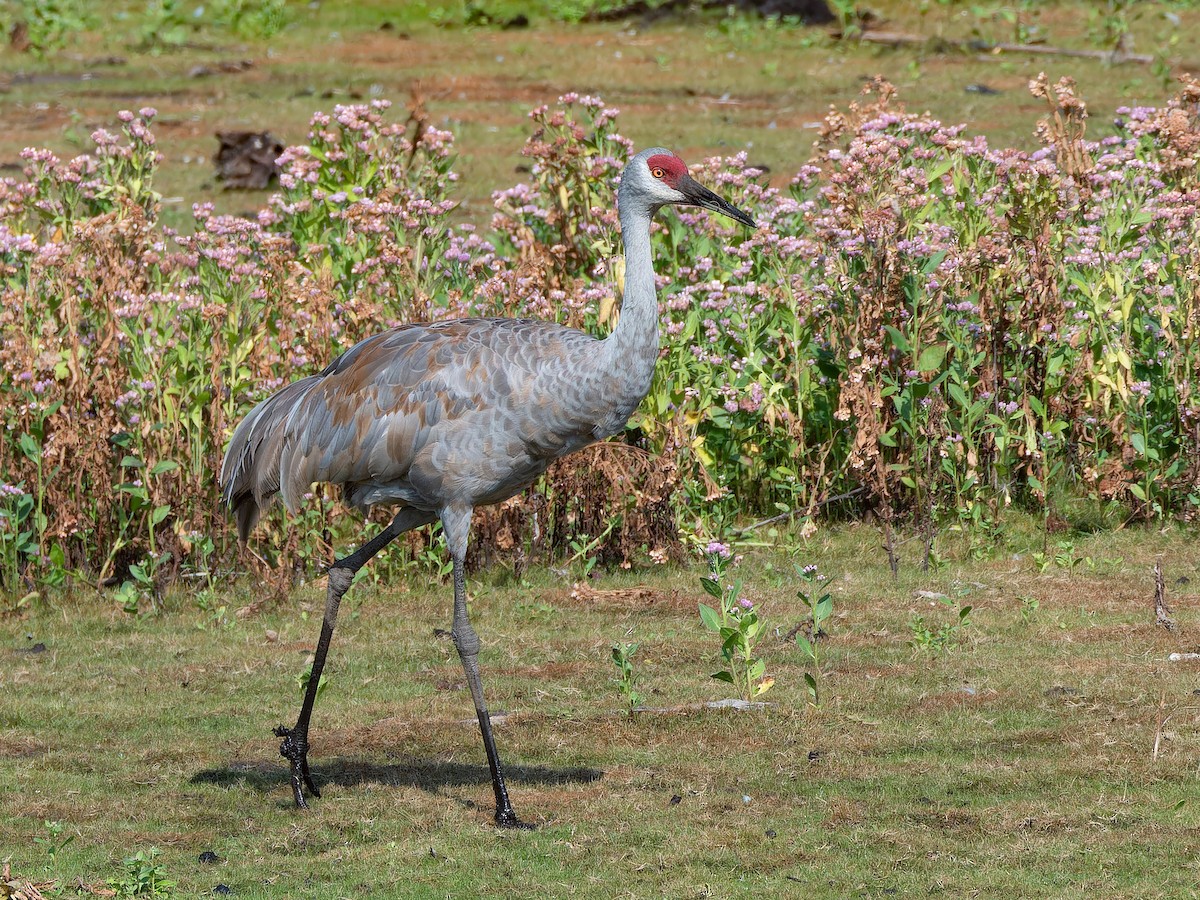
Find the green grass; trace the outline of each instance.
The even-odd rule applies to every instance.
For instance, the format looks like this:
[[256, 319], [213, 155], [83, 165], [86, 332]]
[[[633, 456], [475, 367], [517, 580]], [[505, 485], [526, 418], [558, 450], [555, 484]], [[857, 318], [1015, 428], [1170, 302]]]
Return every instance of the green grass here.
[[[540, 826], [532, 833], [498, 833], [491, 825], [492, 791], [454, 647], [432, 633], [449, 619], [449, 585], [359, 583], [347, 600], [314, 724], [312, 762], [324, 795], [307, 815], [295, 811], [270, 726], [293, 720], [322, 605], [320, 584], [300, 591], [292, 604], [240, 619], [231, 614], [251, 594], [222, 586], [213, 597], [231, 610], [224, 628], [185, 591], [169, 597], [163, 614], [136, 620], [84, 596], [3, 620], [0, 681], [0, 848], [24, 879], [96, 882], [119, 876], [121, 858], [155, 845], [181, 896], [198, 896], [222, 882], [242, 897], [851, 896], [1180, 897], [1197, 895], [1200, 827], [1196, 812], [1197, 664], [1166, 662], [1170, 651], [1196, 649], [1193, 584], [1200, 578], [1200, 553], [1190, 530], [1069, 536], [1083, 562], [1073, 570], [1036, 567], [1037, 530], [1014, 516], [1003, 549], [976, 563], [952, 536], [944, 539], [945, 569], [921, 575], [916, 540], [904, 545], [900, 579], [891, 581], [876, 529], [863, 526], [820, 533], [793, 558], [765, 549], [749, 553], [741, 572], [771, 627], [786, 631], [801, 619], [792, 564], [814, 562], [833, 578], [834, 618], [823, 643], [822, 709], [806, 708], [800, 652], [770, 636], [763, 646], [776, 686], [758, 712], [703, 709], [697, 704], [722, 697], [715, 646], [696, 615], [699, 571], [656, 571], [605, 576], [598, 599], [572, 599], [569, 577], [541, 570], [519, 585], [503, 570], [480, 573], [470, 583], [491, 707], [509, 715], [496, 729], [518, 813]], [[914, 613], [938, 623], [954, 613], [914, 591], [939, 591], [975, 609], [957, 650], [923, 657], [908, 647]], [[649, 706], [680, 709], [625, 718], [608, 652], [613, 640], [640, 640], [636, 665]], [[1153, 626], [1153, 560], [1162, 556], [1180, 630], [1173, 636]], [[52, 863], [40, 844], [48, 819], [75, 836]], [[1026, 624], [1019, 597], [1040, 600]], [[197, 862], [206, 849], [222, 857], [216, 865]]]
[[[511, 714], [496, 730], [519, 814], [540, 826], [534, 833], [498, 833], [490, 825], [492, 792], [454, 648], [432, 630], [449, 625], [449, 585], [359, 583], [346, 602], [314, 727], [312, 761], [325, 795], [306, 816], [295, 812], [270, 727], [293, 721], [323, 602], [319, 585], [300, 591], [289, 605], [238, 620], [231, 611], [253, 599], [249, 587], [175, 592], [161, 615], [136, 620], [84, 593], [0, 620], [0, 849], [22, 878], [96, 884], [121, 875], [120, 859], [155, 845], [181, 896], [200, 896], [222, 882], [242, 897], [851, 896], [1186, 897], [1200, 892], [1200, 817], [1196, 814], [1197, 664], [1166, 662], [1169, 652], [1195, 650], [1200, 556], [1191, 531], [1126, 531], [1069, 538], [1085, 561], [1072, 571], [1033, 563], [1042, 538], [1025, 521], [1011, 519], [1003, 550], [978, 563], [949, 536], [946, 569], [921, 576], [916, 538], [903, 546], [900, 580], [891, 582], [876, 529], [865, 526], [818, 534], [793, 560], [770, 548], [751, 553], [742, 570], [768, 621], [786, 631], [802, 618], [791, 563], [815, 562], [834, 577], [835, 618], [829, 628], [821, 710], [807, 708], [799, 652], [770, 638], [763, 647], [776, 685], [763, 712], [706, 711], [697, 704], [721, 697], [716, 647], [696, 616], [699, 570], [608, 575], [601, 590], [648, 585], [653, 593], [571, 600], [569, 578], [538, 571], [522, 586], [498, 568], [471, 580], [491, 707]], [[561, 27], [539, 5], [533, 30], [437, 29], [417, 5], [325, 3], [268, 45], [224, 39], [214, 47], [153, 56], [128, 49], [123, 19], [45, 61], [5, 54], [0, 162], [32, 143], [71, 155], [121, 108], [156, 105], [164, 169], [159, 188], [179, 210], [214, 195], [223, 211], [257, 208], [264, 196], [220, 193], [208, 162], [218, 128], [269, 128], [289, 142], [302, 141], [313, 110], [378, 93], [403, 102], [417, 82], [436, 123], [454, 129], [462, 155], [464, 217], [487, 222], [489, 192], [517, 181], [527, 110], [568, 90], [597, 92], [622, 109], [622, 130], [640, 146], [667, 142], [691, 157], [744, 149], [784, 180], [806, 159], [816, 123], [831, 103], [844, 106], [877, 71], [898, 83], [905, 101], [1002, 143], [1029, 147], [1040, 108], [1024, 87], [1038, 71], [1076, 76], [1093, 113], [1093, 136], [1121, 103], [1160, 104], [1171, 92], [1155, 69], [1090, 61], [833, 46], [821, 30], [756, 27], [741, 19], [700, 18], [629, 31], [617, 25]], [[1164, 47], [1183, 68], [1200, 55], [1200, 13], [1176, 5], [1138, 4], [1135, 51]], [[877, 3], [897, 30], [1006, 39], [994, 8], [946, 4], [919, 18], [912, 4]], [[915, 590], [939, 591], [975, 608], [960, 647], [944, 655], [919, 656], [908, 646], [914, 614], [936, 627], [953, 613]], [[635, 663], [649, 705], [681, 710], [624, 718], [608, 650], [617, 639], [642, 643]], [[1043, 4], [1039, 23], [1052, 44], [1094, 47], [1095, 3]], [[1180, 631], [1172, 636], [1153, 627], [1151, 564], [1163, 556]], [[189, 78], [197, 62], [253, 58], [246, 74]], [[53, 860], [39, 843], [53, 820], [75, 837]], [[225, 628], [197, 603], [229, 607]], [[966, 92], [974, 82], [1001, 89], [997, 96]], [[1026, 625], [1020, 597], [1039, 600]], [[102, 67], [94, 60], [115, 52], [126, 62]], [[215, 866], [197, 862], [205, 849], [222, 857]]]

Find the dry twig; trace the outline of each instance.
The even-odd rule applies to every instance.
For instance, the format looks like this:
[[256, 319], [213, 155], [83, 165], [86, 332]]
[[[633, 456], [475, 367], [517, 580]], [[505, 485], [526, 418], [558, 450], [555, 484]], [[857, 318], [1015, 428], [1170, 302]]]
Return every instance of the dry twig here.
[[999, 56], [1005, 53], [1020, 53], [1036, 55], [1048, 55], [1078, 58], [1099, 59], [1114, 64], [1129, 62], [1147, 64], [1155, 62], [1153, 55], [1125, 53], [1121, 50], [1095, 50], [1075, 49], [1036, 44], [1023, 44], [1003, 42], [987, 42], [976, 39], [960, 40], [927, 37], [922, 35], [868, 30], [853, 37], [859, 41], [890, 46], [933, 45], [948, 48], [967, 50]]
[[1154, 598], [1155, 618], [1155, 624], [1164, 628], [1169, 632], [1174, 632], [1177, 626], [1170, 615], [1170, 610], [1165, 601], [1165, 580], [1162, 568], [1161, 558], [1155, 562], [1155, 594]]

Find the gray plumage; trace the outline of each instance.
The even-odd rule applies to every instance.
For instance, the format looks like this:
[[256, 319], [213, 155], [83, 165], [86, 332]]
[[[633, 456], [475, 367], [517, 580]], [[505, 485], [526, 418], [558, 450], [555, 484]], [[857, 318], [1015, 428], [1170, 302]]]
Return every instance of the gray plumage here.
[[291, 384], [258, 406], [235, 431], [222, 477], [226, 501], [235, 507], [243, 540], [276, 491], [293, 511], [314, 482], [341, 484], [348, 504], [365, 511], [377, 503], [392, 503], [437, 512], [449, 501], [475, 506], [501, 501], [532, 483], [555, 458], [613, 434], [629, 414], [613, 416], [609, 390], [598, 373], [585, 371], [576, 361], [594, 355], [598, 341], [582, 332], [534, 320], [479, 319], [401, 326], [362, 341], [319, 374]]
[[289, 384], [255, 407], [233, 433], [219, 478], [223, 499], [233, 509], [243, 542], [276, 493], [293, 512], [314, 482], [340, 484], [348, 504], [364, 511], [381, 504], [399, 509], [392, 524], [363, 548], [332, 566], [326, 615], [309, 690], [296, 729], [276, 729], [285, 739], [281, 751], [291, 762], [295, 803], [305, 807], [301, 781], [316, 793], [306, 763], [308, 719], [340, 599], [354, 571], [404, 530], [441, 519], [455, 568], [454, 636], [470, 683], [493, 776], [499, 825], [521, 825], [509, 805], [484, 706], [476, 661], [479, 643], [467, 619], [463, 565], [472, 508], [502, 501], [527, 487], [557, 458], [619, 432], [649, 390], [660, 343], [649, 226], [653, 214], [664, 204], [701, 205], [753, 226], [753, 220], [692, 180], [682, 162], [667, 150], [655, 148], [636, 155], [625, 168], [619, 191], [619, 210], [626, 262], [623, 306], [617, 327], [602, 341], [572, 328], [530, 319], [471, 319], [400, 326], [359, 342], [320, 373]]

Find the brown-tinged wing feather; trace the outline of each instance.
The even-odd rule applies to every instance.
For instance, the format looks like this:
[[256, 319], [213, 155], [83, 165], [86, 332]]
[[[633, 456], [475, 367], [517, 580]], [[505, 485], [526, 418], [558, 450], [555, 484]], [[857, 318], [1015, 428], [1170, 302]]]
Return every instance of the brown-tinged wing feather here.
[[320, 376], [309, 376], [288, 385], [257, 405], [236, 428], [227, 449], [219, 478], [223, 501], [233, 509], [237, 521], [239, 538], [243, 543], [279, 488], [279, 464], [287, 421], [299, 400], [320, 380]]
[[603, 386], [579, 371], [579, 361], [594, 352], [595, 339], [572, 329], [533, 320], [458, 320], [450, 322], [401, 326], [361, 341], [319, 374], [290, 385], [256, 408], [236, 431], [221, 474], [225, 499], [238, 511], [239, 531], [249, 530], [272, 493], [279, 491], [289, 509], [295, 509], [315, 481], [343, 485], [352, 504], [363, 508], [386, 500], [434, 511], [449, 502], [486, 503], [511, 495], [532, 481], [552, 459], [595, 439], [596, 424], [604, 417]]
[[360, 343], [324, 373], [321, 383], [306, 393], [291, 419], [282, 462], [282, 495], [291, 507], [315, 481], [346, 484], [350, 501], [361, 508], [389, 499], [434, 511], [451, 500], [475, 505], [513, 494], [534, 479], [552, 458], [591, 441], [604, 401], [598, 386], [581, 379], [577, 361], [594, 351], [595, 339], [575, 330], [536, 320], [479, 319], [400, 327]]

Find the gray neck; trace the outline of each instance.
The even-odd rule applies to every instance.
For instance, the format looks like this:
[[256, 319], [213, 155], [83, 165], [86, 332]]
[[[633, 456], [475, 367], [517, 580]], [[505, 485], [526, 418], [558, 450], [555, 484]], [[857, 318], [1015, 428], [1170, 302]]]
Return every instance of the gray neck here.
[[621, 426], [649, 391], [659, 348], [659, 318], [650, 237], [650, 222], [655, 210], [623, 194], [618, 205], [625, 256], [625, 275], [622, 305], [617, 326], [602, 343], [603, 371], [609, 373], [613, 380], [614, 395], [610, 398], [623, 415]]

